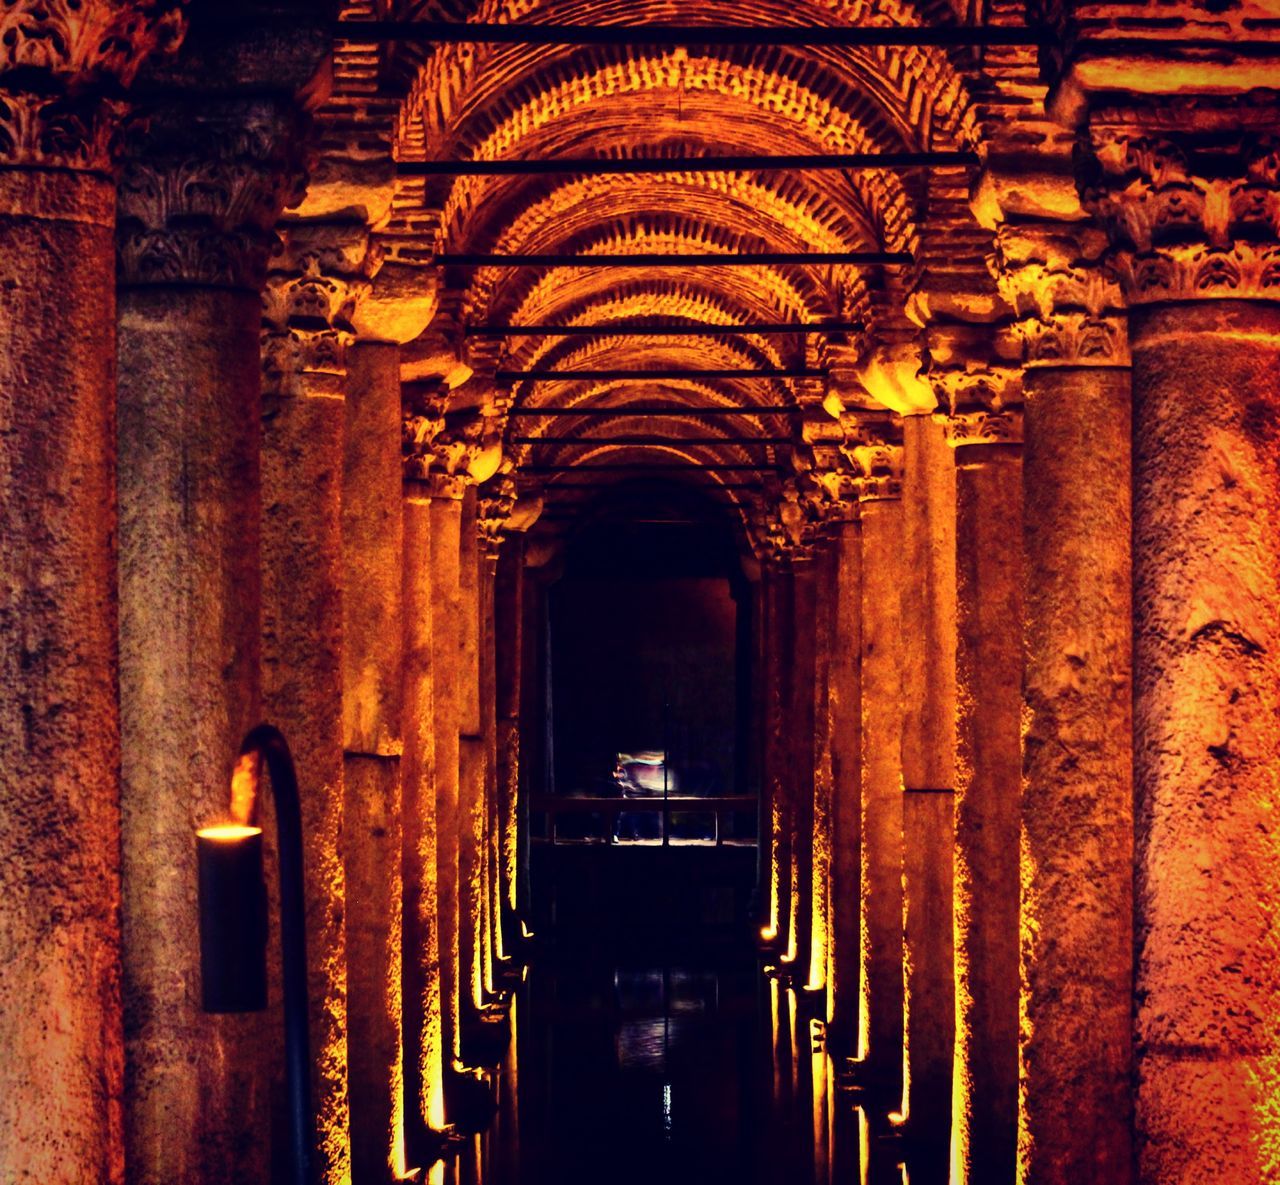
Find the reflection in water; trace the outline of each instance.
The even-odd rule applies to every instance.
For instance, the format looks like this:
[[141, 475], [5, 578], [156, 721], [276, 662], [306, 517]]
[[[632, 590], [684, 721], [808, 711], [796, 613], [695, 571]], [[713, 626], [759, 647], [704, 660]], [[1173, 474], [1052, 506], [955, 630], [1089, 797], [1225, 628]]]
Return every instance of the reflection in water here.
[[429, 1185], [597, 1185], [602, 1182], [690, 1185], [711, 1182], [903, 1185], [899, 1143], [874, 1131], [856, 1106], [857, 1096], [838, 1087], [814, 1024], [801, 1013], [793, 990], [761, 975], [752, 957], [682, 957], [663, 966], [629, 966], [603, 955], [594, 960], [549, 957], [533, 968], [519, 997], [511, 1052], [498, 1077], [500, 1108], [492, 1127], [459, 1149], [453, 1159], [430, 1173]]

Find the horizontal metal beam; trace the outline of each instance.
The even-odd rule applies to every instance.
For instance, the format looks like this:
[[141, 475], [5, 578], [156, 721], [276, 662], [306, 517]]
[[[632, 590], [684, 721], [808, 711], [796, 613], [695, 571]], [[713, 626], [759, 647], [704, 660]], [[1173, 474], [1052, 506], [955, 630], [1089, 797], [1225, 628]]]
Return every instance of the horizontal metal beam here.
[[594, 176], [650, 175], [672, 173], [891, 170], [971, 166], [979, 163], [976, 153], [965, 151], [897, 152], [763, 155], [689, 156], [662, 158], [553, 158], [529, 159], [400, 161], [395, 168], [400, 177], [515, 177], [563, 175]]
[[599, 369], [576, 369], [566, 370], [553, 368], [512, 371], [496, 371], [494, 378], [498, 384], [528, 381], [643, 381], [686, 378], [709, 379], [824, 379], [828, 373], [825, 369], [811, 368], [676, 368], [630, 369], [613, 368]]
[[862, 333], [866, 327], [864, 322], [799, 323], [762, 323], [718, 325], [712, 323], [668, 324], [655, 326], [598, 324], [569, 326], [537, 325], [504, 326], [492, 324], [471, 325], [464, 328], [465, 337], [530, 337], [553, 336], [579, 337], [596, 336], [643, 337], [687, 337], [747, 335], [802, 335], [832, 333]]
[[583, 268], [624, 268], [628, 269], [772, 266], [855, 266], [910, 265], [913, 257], [906, 252], [737, 252], [733, 253], [571, 254], [443, 253], [434, 259], [439, 265], [471, 268], [488, 267], [527, 268], [576, 267]]
[[632, 406], [601, 408], [592, 407], [584, 408], [513, 408], [509, 415], [528, 417], [591, 417], [602, 418], [639, 416], [684, 418], [711, 415], [783, 415], [800, 414], [804, 409], [797, 406], [779, 405], [750, 405], [738, 407], [718, 406], [695, 408]]
[[1038, 46], [1045, 36], [1027, 28], [995, 26], [936, 26], [674, 25], [588, 25], [415, 21], [346, 21], [335, 24], [334, 35], [340, 40], [360, 44], [400, 41], [436, 44], [492, 44], [538, 46], [590, 46], [609, 45], [671, 47], [690, 46], [771, 46], [839, 48], [893, 47]]
[[[554, 493], [557, 498], [564, 493], [578, 491], [585, 493], [594, 493], [601, 490], [614, 491], [626, 488], [615, 482], [587, 481], [589, 482], [558, 483], [547, 488], [548, 495]], [[711, 488], [717, 490], [750, 491], [761, 491], [765, 487], [759, 482], [732, 481], [728, 482], [716, 482]]]
[[736, 436], [714, 437], [703, 437], [684, 439], [651, 435], [638, 434], [599, 438], [572, 438], [529, 436], [514, 436], [509, 441], [517, 445], [552, 445], [558, 447], [594, 447], [612, 445], [675, 445], [689, 447], [760, 445], [790, 445], [794, 443], [791, 437]]
[[594, 472], [623, 472], [660, 475], [685, 474], [692, 472], [740, 472], [775, 473], [778, 466], [765, 463], [717, 463], [691, 460], [672, 464], [659, 464], [651, 462], [610, 462], [583, 464], [564, 464], [520, 465], [516, 471], [516, 476], [567, 474], [588, 474]]

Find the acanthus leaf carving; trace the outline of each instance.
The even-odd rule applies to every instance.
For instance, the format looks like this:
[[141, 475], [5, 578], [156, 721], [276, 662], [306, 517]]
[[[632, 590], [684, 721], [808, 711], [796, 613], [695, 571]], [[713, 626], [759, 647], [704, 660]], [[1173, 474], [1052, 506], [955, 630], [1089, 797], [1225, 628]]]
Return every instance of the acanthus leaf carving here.
[[1195, 128], [1181, 108], [1159, 126], [1146, 112], [1101, 113], [1095, 117], [1081, 146], [1081, 158], [1087, 174], [1082, 185], [1084, 203], [1108, 229], [1113, 247], [1107, 261], [1131, 304], [1210, 299], [1280, 299], [1280, 138], [1274, 134], [1275, 118], [1271, 109], [1241, 108], [1233, 134], [1216, 127], [1228, 116], [1205, 110], [1206, 131]]
[[1023, 343], [1025, 366], [1115, 367], [1129, 364], [1127, 325], [1122, 310], [1124, 302], [1116, 282], [1101, 260], [1107, 247], [1104, 232], [1093, 226], [1067, 223], [1005, 224], [998, 229], [990, 267], [999, 289], [1018, 317], [1014, 326]]
[[293, 104], [264, 99], [207, 101], [164, 105], [142, 110], [129, 126], [124, 139], [124, 162], [118, 192], [117, 255], [122, 284], [191, 284], [259, 290], [264, 283], [269, 259], [279, 243], [274, 229], [282, 209], [296, 199], [304, 180], [305, 116]]
[[180, 0], [9, 0], [0, 11], [0, 161], [10, 164], [104, 172], [110, 168], [124, 106], [120, 96], [147, 57], [158, 50], [175, 46], [184, 29]]

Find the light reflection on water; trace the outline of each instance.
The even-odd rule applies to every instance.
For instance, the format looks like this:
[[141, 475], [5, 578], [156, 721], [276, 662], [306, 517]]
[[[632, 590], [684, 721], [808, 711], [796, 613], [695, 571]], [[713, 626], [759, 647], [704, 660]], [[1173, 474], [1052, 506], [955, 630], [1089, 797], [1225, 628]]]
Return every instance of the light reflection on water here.
[[[499, 1112], [492, 1126], [428, 1176], [429, 1185], [653, 1185], [704, 1185], [708, 1182], [904, 1185], [898, 1142], [881, 1137], [856, 1106], [856, 1097], [839, 1087], [810, 1021], [799, 1012], [794, 991], [762, 976], [748, 959], [716, 967], [691, 965], [666, 968], [570, 965], [535, 967], [519, 997], [512, 1049], [499, 1076]], [[912, 1176], [912, 1185], [938, 1185]]]

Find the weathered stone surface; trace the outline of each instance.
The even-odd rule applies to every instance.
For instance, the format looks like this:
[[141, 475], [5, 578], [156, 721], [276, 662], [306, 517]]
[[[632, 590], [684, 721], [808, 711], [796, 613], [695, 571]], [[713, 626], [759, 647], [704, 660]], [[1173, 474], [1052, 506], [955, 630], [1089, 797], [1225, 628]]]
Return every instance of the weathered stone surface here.
[[112, 255], [113, 191], [101, 178], [83, 173], [2, 169], [0, 175], [0, 360], [0, 684], [4, 697], [0, 738], [3, 807], [0, 811], [0, 1049], [0, 1177], [72, 1185], [91, 1179], [116, 1185], [123, 1180], [120, 922], [119, 721], [116, 694], [114, 285]]
[[265, 1017], [207, 1016], [201, 1012], [194, 830], [226, 818], [231, 768], [243, 737], [261, 719], [261, 640], [258, 300], [255, 294], [224, 289], [122, 289], [119, 310], [120, 657], [127, 1081], [132, 1101], [126, 1112], [126, 1151], [132, 1180], [211, 1182], [264, 1171], [271, 1123], [266, 1101], [272, 1077], [282, 1073], [277, 1027]]
[[1276, 374], [1280, 361], [1280, 309], [1273, 303], [1218, 301], [1144, 309], [1132, 315], [1134, 442], [1135, 739], [1137, 912], [1137, 1111], [1140, 1181], [1181, 1183], [1207, 1179], [1266, 1181], [1279, 1166], [1274, 1111], [1280, 1046], [1271, 1002], [1280, 988], [1280, 961], [1273, 915], [1278, 763], [1275, 721], [1280, 710], [1276, 594], [1280, 577]]
[[[953, 1085], [952, 1180], [959, 1182], [1008, 1182], [1014, 1179], [1018, 1086], [1019, 828], [1022, 649], [1019, 624], [1022, 620], [1022, 480], [1020, 448], [1005, 441], [1006, 421], [1017, 413], [1004, 412], [995, 443], [962, 443], [957, 452], [957, 726], [954, 871], [956, 1031], [955, 1079]], [[975, 431], [972, 423], [960, 426], [966, 434]]]

